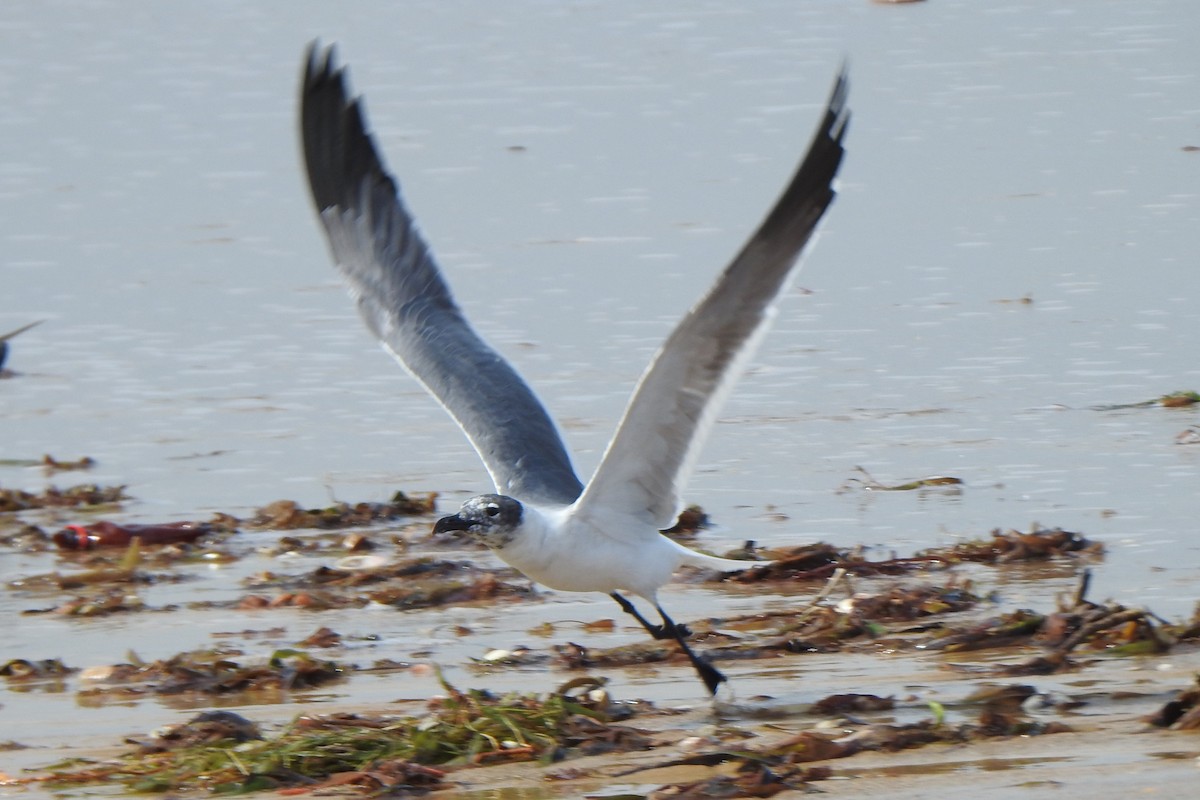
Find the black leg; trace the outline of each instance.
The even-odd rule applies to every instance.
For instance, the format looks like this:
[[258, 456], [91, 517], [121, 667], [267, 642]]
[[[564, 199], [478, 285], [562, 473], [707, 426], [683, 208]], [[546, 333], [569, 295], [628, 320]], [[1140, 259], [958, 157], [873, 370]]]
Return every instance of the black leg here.
[[678, 632], [687, 630], [685, 626], [676, 625], [660, 606], [655, 606], [662, 618], [664, 630], [676, 631], [675, 639], [683, 653], [686, 655], [693, 667], [704, 683], [710, 694], [715, 695], [720, 684], [728, 679], [708, 661], [694, 652]]
[[[654, 639], [658, 640], [675, 639], [690, 636], [690, 630], [684, 625], [677, 625], [673, 622], [668, 625], [654, 625], [647, 621], [630, 601], [619, 593], [613, 592], [610, 596], [616, 601], [623, 611], [633, 616]], [[668, 618], [663, 615], [664, 621]]]
[[656, 640], [674, 639], [708, 689], [711, 694], [715, 694], [719, 685], [728, 679], [705, 659], [695, 653], [685, 641], [691, 631], [684, 625], [675, 623], [659, 605], [655, 606], [662, 619], [662, 625], [654, 625], [648, 622], [628, 599], [614, 591], [611, 595], [625, 613], [632, 615]]

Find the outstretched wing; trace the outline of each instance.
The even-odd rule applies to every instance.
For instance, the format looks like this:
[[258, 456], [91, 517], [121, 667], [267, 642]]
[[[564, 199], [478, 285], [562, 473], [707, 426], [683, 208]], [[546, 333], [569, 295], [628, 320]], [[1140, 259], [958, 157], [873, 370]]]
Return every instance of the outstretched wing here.
[[577, 516], [624, 514], [663, 530], [673, 522], [681, 505], [681, 492], [721, 404], [773, 317], [774, 307], [805, 246], [835, 195], [832, 184], [844, 154], [842, 143], [850, 115], [846, 105], [848, 85], [844, 66], [836, 81], [823, 118], [806, 155], [783, 194], [763, 222], [706, 295], [675, 328], [642, 377], [615, 436], [574, 512]]
[[527, 501], [568, 505], [583, 491], [558, 432], [541, 403], [512, 367], [474, 332], [455, 303], [429, 249], [385, 167], [366, 128], [361, 101], [348, 95], [345, 71], [337, 66], [333, 48], [322, 49], [315, 43], [309, 46], [301, 94], [300, 128], [310, 188], [333, 254], [368, 327], [411, 374], [439, 401], [463, 429], [488, 468], [498, 492]]

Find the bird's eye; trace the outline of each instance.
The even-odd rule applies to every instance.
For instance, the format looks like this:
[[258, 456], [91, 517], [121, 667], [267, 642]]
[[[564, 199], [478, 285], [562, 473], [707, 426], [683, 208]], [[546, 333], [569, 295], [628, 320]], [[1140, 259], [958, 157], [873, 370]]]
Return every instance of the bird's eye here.
[[493, 503], [494, 504], [488, 504], [485, 508], [485, 513], [490, 517], [495, 517], [500, 513], [500, 509], [498, 505]]

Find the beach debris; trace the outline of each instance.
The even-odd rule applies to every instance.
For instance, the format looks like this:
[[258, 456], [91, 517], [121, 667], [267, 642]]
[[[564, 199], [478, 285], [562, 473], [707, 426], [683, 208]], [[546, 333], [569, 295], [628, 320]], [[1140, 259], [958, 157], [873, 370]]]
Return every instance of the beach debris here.
[[1200, 402], [1200, 393], [1193, 391], [1178, 391], [1163, 396], [1157, 401], [1165, 408], [1180, 408], [1187, 407]]
[[1129, 403], [1099, 405], [1089, 407], [1093, 410], [1106, 411], [1155, 407], [1172, 408], [1185, 408], [1200, 402], [1200, 392], [1189, 390], [1180, 390], [1163, 395], [1157, 398]]
[[1146, 717], [1145, 721], [1152, 726], [1174, 730], [1193, 730], [1200, 729], [1200, 675], [1196, 675], [1193, 686], [1180, 692], [1176, 696], [1154, 712]]
[[[372, 603], [404, 609], [425, 608], [453, 604], [464, 604], [506, 597], [525, 597], [532, 594], [527, 582], [502, 580], [511, 571], [487, 569], [466, 561], [452, 561], [424, 557], [360, 569], [341, 569], [323, 566], [302, 575], [285, 576], [270, 574], [253, 576], [246, 582], [253, 592], [236, 603], [239, 608], [303, 607], [312, 609], [358, 607]], [[264, 589], [280, 590], [274, 595], [263, 594]]]
[[63, 664], [61, 660], [56, 658], [52, 659], [31, 660], [22, 658], [16, 658], [8, 661], [0, 666], [0, 677], [10, 680], [21, 681], [43, 680], [50, 678], [59, 678], [79, 671]]
[[1000, 564], [1057, 557], [1098, 556], [1103, 555], [1103, 546], [1079, 534], [1058, 528], [1046, 529], [1034, 524], [1029, 532], [994, 529], [989, 539], [971, 540], [945, 547], [923, 550], [912, 556], [869, 560], [863, 548], [842, 549], [823, 542], [795, 547], [757, 550], [756, 555], [770, 559], [771, 563], [756, 566], [752, 564], [746, 570], [712, 576], [710, 580], [743, 583], [785, 580], [789, 581], [824, 580], [840, 569], [853, 576], [900, 575], [916, 571], [943, 570], [952, 565], [965, 562]]
[[71, 524], [53, 535], [53, 542], [63, 550], [86, 550], [104, 547], [125, 547], [135, 540], [141, 545], [155, 545], [189, 543], [215, 530], [210, 524], [185, 521], [155, 524], [120, 524], [103, 520], [85, 525]]
[[661, 532], [670, 535], [686, 535], [695, 533], [710, 526], [710, 521], [708, 516], [699, 505], [690, 505], [682, 510], [673, 526]]
[[[419, 795], [450, 788], [451, 784], [445, 783], [446, 771], [415, 763], [405, 759], [378, 759], [362, 769], [336, 773], [329, 778], [291, 791], [317, 795], [323, 794], [332, 789], [355, 789], [369, 797], [399, 797], [411, 794]], [[286, 795], [290, 790], [284, 789], [280, 793]]]
[[867, 694], [852, 693], [830, 695], [813, 704], [812, 709], [814, 713], [826, 715], [858, 713], [894, 709], [896, 705], [895, 699], [891, 697], [883, 697]]
[[220, 695], [288, 692], [324, 685], [342, 678], [350, 668], [333, 661], [316, 658], [301, 650], [284, 648], [275, 651], [265, 660], [246, 664], [235, 659], [242, 656], [241, 651], [217, 648], [180, 653], [167, 659], [143, 662], [130, 652], [130, 661], [101, 668], [94, 667], [87, 670], [88, 686], [79, 691], [79, 696], [88, 698], [93, 702], [99, 699], [119, 700], [146, 695], [179, 695], [183, 694]]
[[[1087, 601], [1087, 560], [1103, 550], [1080, 533], [1033, 524], [1027, 531], [994, 529], [988, 536], [902, 557], [877, 558], [872, 548], [837, 548], [827, 544], [765, 549], [747, 542], [744, 553], [779, 561], [708, 579], [732, 582], [824, 580], [824, 589], [801, 587], [796, 603], [743, 616], [700, 620], [693, 627], [715, 661], [771, 659], [823, 652], [928, 652], [941, 669], [1000, 680], [1086, 668], [1084, 657], [1162, 653], [1180, 641], [1200, 639], [1200, 615], [1181, 625], [1166, 624], [1147, 610]], [[567, 669], [584, 671], [559, 691], [569, 701], [448, 689], [416, 717], [335, 715], [305, 718], [261, 741], [221, 729], [230, 719], [200, 717], [137, 742], [142, 749], [114, 765], [80, 764], [67, 781], [120, 781], [132, 789], [170, 793], [192, 789], [312, 791], [411, 792], [448, 784], [454, 769], [649, 748], [657, 742], [641, 731], [613, 724], [647, 708], [614, 702], [593, 670], [652, 664], [680, 666], [684, 657], [667, 643], [644, 642], [609, 648], [587, 648], [564, 639], [562, 631], [580, 629], [602, 637], [625, 627], [609, 617], [590, 622], [558, 620], [537, 625], [519, 636], [561, 637], [536, 648], [514, 643], [482, 645], [466, 667], [477, 677], [505, 670]], [[691, 783], [680, 776], [644, 797], [766, 796], [820, 780], [828, 768], [810, 760], [995, 736], [1033, 735], [1066, 729], [1029, 708], [1041, 695], [1028, 683], [985, 687], [958, 702], [929, 700], [930, 718], [911, 723], [913, 699], [856, 693], [834, 694], [814, 704], [810, 714], [836, 718], [836, 735], [826, 727], [791, 732], [785, 741], [749, 746], [709, 735], [678, 751], [696, 763], [727, 764], [719, 777], [707, 772]], [[317, 653], [344, 646], [343, 636], [327, 626], [290, 636], [284, 626], [222, 635], [228, 642], [148, 663], [131, 654], [118, 663], [90, 667], [77, 674], [53, 660], [13, 659], [0, 666], [0, 676], [10, 683], [52, 681], [58, 692], [75, 687], [80, 705], [94, 706], [170, 696], [170, 703], [238, 705], [294, 702], [294, 694], [367, 672], [429, 676], [437, 670], [419, 654], [417, 663], [383, 659], [360, 668]], [[531, 598], [528, 584], [506, 568], [485, 569], [472, 562], [425, 557], [399, 560], [381, 543], [372, 549], [366, 533], [328, 532], [283, 535], [275, 546], [247, 545], [266, 557], [326, 559], [328, 564], [287, 576], [266, 571], [249, 577], [242, 599], [196, 600], [185, 608], [325, 609], [388, 605], [405, 609]], [[86, 593], [37, 612], [84, 618], [124, 612], [175, 611], [186, 606], [147, 607], [137, 593], [144, 584], [183, 579], [186, 573], [151, 573], [148, 560], [173, 567], [210, 553], [211, 541], [144, 548], [145, 537], [130, 535], [124, 553], [117, 547], [64, 550], [59, 560], [89, 568], [73, 573], [13, 577], [6, 588], [31, 593], [68, 590]], [[1062, 564], [1056, 578], [1082, 569], [1079, 587], [1056, 608], [963, 614], [998, 601], [977, 588], [981, 571], [956, 571], [957, 564], [1006, 565], [1050, 559]], [[1162, 726], [1190, 727], [1200, 689], [1189, 689], [1161, 712]], [[987, 648], [1027, 649], [1012, 663], [953, 663], [954, 654]], [[562, 712], [553, 726], [537, 717], [566, 701], [595, 713]], [[48, 546], [52, 538], [30, 526], [14, 526], [8, 544], [35, 536]], [[561, 780], [589, 778], [592, 768], [565, 767], [555, 771]], [[472, 718], [475, 740], [450, 723]], [[88, 520], [84, 532], [95, 535], [104, 527]]]
[[46, 473], [51, 474], [56, 472], [67, 471], [87, 470], [95, 466], [96, 461], [90, 457], [86, 456], [80, 458], [72, 461], [68, 460], [59, 460], [48, 454], [45, 454], [40, 463]]
[[[107, 585], [116, 584], [120, 585], [155, 582], [153, 576], [137, 572], [141, 562], [141, 555], [138, 543], [134, 539], [118, 559], [104, 559], [86, 571], [66, 574], [54, 573], [16, 578], [7, 583], [8, 587], [27, 591], [66, 590], [70, 591], [93, 586], [100, 586], [102, 591], [108, 591]], [[119, 588], [109, 597], [122, 603], [132, 602], [140, 604], [140, 599], [125, 596], [126, 588]], [[78, 603], [92, 603], [96, 598], [77, 598]], [[52, 610], [58, 613], [69, 613], [61, 607]], [[25, 611], [26, 615], [39, 611]]]
[[[89, 596], [82, 596], [69, 599], [47, 611], [61, 616], [78, 617], [100, 617], [116, 613], [137, 612], [145, 610], [145, 605], [140, 596], [127, 590], [116, 589]], [[26, 614], [44, 613], [41, 609], [22, 612]]]
[[39, 494], [13, 489], [0, 488], [0, 513], [46, 508], [76, 507], [85, 506], [91, 507], [117, 504], [130, 498], [125, 492], [126, 486], [114, 486], [104, 487], [93, 484], [82, 484], [62, 489], [52, 486]]
[[278, 500], [258, 509], [254, 516], [241, 522], [247, 526], [258, 529], [289, 530], [308, 528], [317, 529], [333, 529], [364, 526], [383, 521], [390, 521], [404, 517], [429, 515], [435, 512], [437, 493], [429, 493], [421, 497], [410, 497], [402, 491], [396, 491], [387, 503], [363, 502], [352, 504], [340, 502], [326, 508], [306, 509], [292, 500]]
[[[647, 796], [653, 798], [769, 797], [785, 789], [803, 789], [803, 784], [831, 776], [831, 768], [824, 765], [803, 770], [798, 765], [848, 757], [864, 751], [894, 752], [936, 743], [962, 744], [982, 739], [1053, 734], [1072, 730], [1062, 722], [1034, 720], [1025, 711], [1024, 701], [1037, 693], [1033, 686], [984, 687], [954, 706], [969, 711], [978, 710], [978, 716], [951, 723], [943, 706], [932, 709], [930, 718], [907, 724], [892, 724], [845, 717], [838, 718], [837, 733], [807, 728], [758, 745], [732, 748], [723, 745], [688, 756], [642, 766], [617, 774], [623, 777], [661, 768], [701, 765], [737, 764], [734, 776], [708, 777], [694, 782], [671, 784]], [[848, 696], [838, 695], [819, 700], [814, 709], [837, 709], [844, 706]], [[859, 695], [851, 704], [866, 703], [888, 711], [894, 706], [885, 699]]]
[[127, 739], [128, 743], [139, 745], [141, 754], [160, 753], [171, 750], [229, 742], [237, 744], [263, 739], [259, 726], [235, 712], [219, 710], [202, 712], [185, 723], [167, 726], [154, 731], [148, 740]]
[[933, 548], [917, 552], [916, 558], [936, 558], [952, 563], [967, 562], [1000, 564], [1078, 555], [1091, 556], [1101, 556], [1104, 552], [1103, 544], [1089, 540], [1081, 534], [1058, 528], [1047, 529], [1034, 522], [1028, 534], [1012, 529], [1004, 532], [998, 528], [993, 530], [989, 539], [973, 540], [942, 548]]
[[11, 518], [7, 519], [0, 518], [0, 547], [10, 548], [14, 551], [23, 552], [43, 552], [54, 548], [48, 534], [36, 525], [27, 524]]
[[[1006, 647], [1024, 641], [1043, 648], [1043, 652], [1017, 664], [986, 668], [991, 674], [1010, 676], [1049, 674], [1079, 668], [1070, 655], [1085, 645], [1090, 652], [1114, 656], [1132, 656], [1167, 652], [1178, 639], [1149, 612], [1142, 609], [1131, 609], [1115, 603], [1095, 603], [1085, 600], [1090, 581], [1090, 571], [1081, 572], [1079, 584], [1071, 604], [1049, 614], [1041, 614], [1023, 609], [958, 630], [947, 629], [922, 645], [924, 649], [954, 652], [995, 647]], [[976, 667], [957, 666], [961, 671], [978, 672]]]
[[855, 471], [861, 474], [863, 478], [848, 478], [843, 486], [842, 491], [849, 489], [851, 483], [866, 491], [908, 491], [930, 489], [947, 489], [958, 492], [965, 483], [957, 477], [936, 475], [911, 480], [896, 484], [884, 484], [874, 479], [866, 469], [860, 466], [855, 466]]
[[1200, 426], [1191, 426], [1177, 434], [1174, 440], [1176, 444], [1185, 445], [1200, 443]]
[[174, 792], [204, 789], [216, 793], [254, 790], [350, 786], [378, 795], [440, 787], [449, 770], [501, 763], [556, 760], [579, 755], [649, 749], [651, 739], [637, 730], [612, 723], [609, 710], [615, 707], [600, 679], [588, 677], [572, 680], [547, 696], [512, 693], [501, 697], [482, 690], [460, 690], [441, 679], [444, 694], [430, 700], [420, 716], [353, 714], [301, 715], [275, 736], [266, 736], [256, 724], [231, 712], [207, 712], [180, 726], [172, 726], [146, 740], [133, 740], [139, 749], [118, 759], [67, 766], [20, 780], [64, 787], [118, 781], [132, 791]]
[[785, 790], [814, 791], [805, 788], [808, 784], [830, 778], [833, 769], [824, 766], [814, 767], [802, 767], [790, 766], [773, 768], [762, 760], [746, 757], [737, 766], [733, 776], [722, 775], [690, 782], [663, 785], [646, 795], [647, 800], [714, 800], [718, 798], [769, 798]]
[[334, 648], [342, 645], [342, 635], [327, 627], [322, 626], [313, 633], [298, 643], [298, 646], [303, 647]]

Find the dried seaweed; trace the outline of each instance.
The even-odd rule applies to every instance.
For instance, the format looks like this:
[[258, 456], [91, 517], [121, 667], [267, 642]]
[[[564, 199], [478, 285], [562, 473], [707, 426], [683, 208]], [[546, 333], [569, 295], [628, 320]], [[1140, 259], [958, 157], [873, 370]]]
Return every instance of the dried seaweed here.
[[904, 574], [919, 571], [943, 570], [952, 565], [967, 562], [990, 564], [1001, 564], [1058, 557], [1099, 556], [1103, 554], [1103, 546], [1079, 534], [1061, 529], [1043, 529], [1035, 525], [1030, 532], [993, 530], [990, 539], [966, 541], [952, 546], [923, 550], [910, 557], [895, 557], [877, 560], [869, 560], [861, 548], [843, 549], [823, 542], [788, 548], [777, 548], [756, 553], [770, 559], [771, 563], [750, 567], [743, 571], [715, 576], [712, 580], [739, 583], [755, 583], [767, 581], [793, 581], [826, 580], [839, 569], [858, 577]]
[[91, 507], [120, 503], [131, 498], [125, 492], [126, 486], [112, 486], [104, 487], [93, 484], [82, 484], [62, 489], [51, 486], [41, 493], [37, 494], [15, 489], [0, 488], [0, 513], [21, 511], [46, 508]]
[[258, 529], [284, 530], [307, 529], [337, 529], [370, 525], [382, 521], [391, 521], [405, 517], [429, 515], [435, 511], [437, 493], [430, 493], [422, 497], [411, 497], [398, 490], [387, 503], [362, 502], [351, 504], [339, 502], [327, 508], [305, 509], [292, 500], [279, 500], [262, 507], [251, 517], [241, 521], [245, 526]]
[[[483, 569], [470, 563], [419, 557], [388, 565], [363, 569], [340, 569], [323, 566], [301, 576], [261, 576], [250, 583], [255, 592], [236, 602], [237, 607], [245, 609], [295, 607], [314, 609], [358, 607], [373, 603], [405, 609], [426, 608], [452, 604], [462, 604], [507, 597], [524, 597], [530, 594], [529, 584], [502, 580], [499, 575], [508, 572]], [[270, 588], [281, 590], [272, 595], [263, 594], [261, 590]]]
[[88, 669], [87, 677], [91, 686], [78, 692], [81, 698], [118, 698], [146, 695], [175, 695], [189, 693], [208, 695], [223, 695], [269, 691], [291, 691], [319, 686], [342, 678], [348, 668], [333, 661], [315, 658], [301, 650], [284, 649], [276, 651], [263, 663], [241, 663], [235, 659], [242, 654], [236, 650], [202, 650], [179, 654], [164, 660], [116, 664], [108, 667]]

